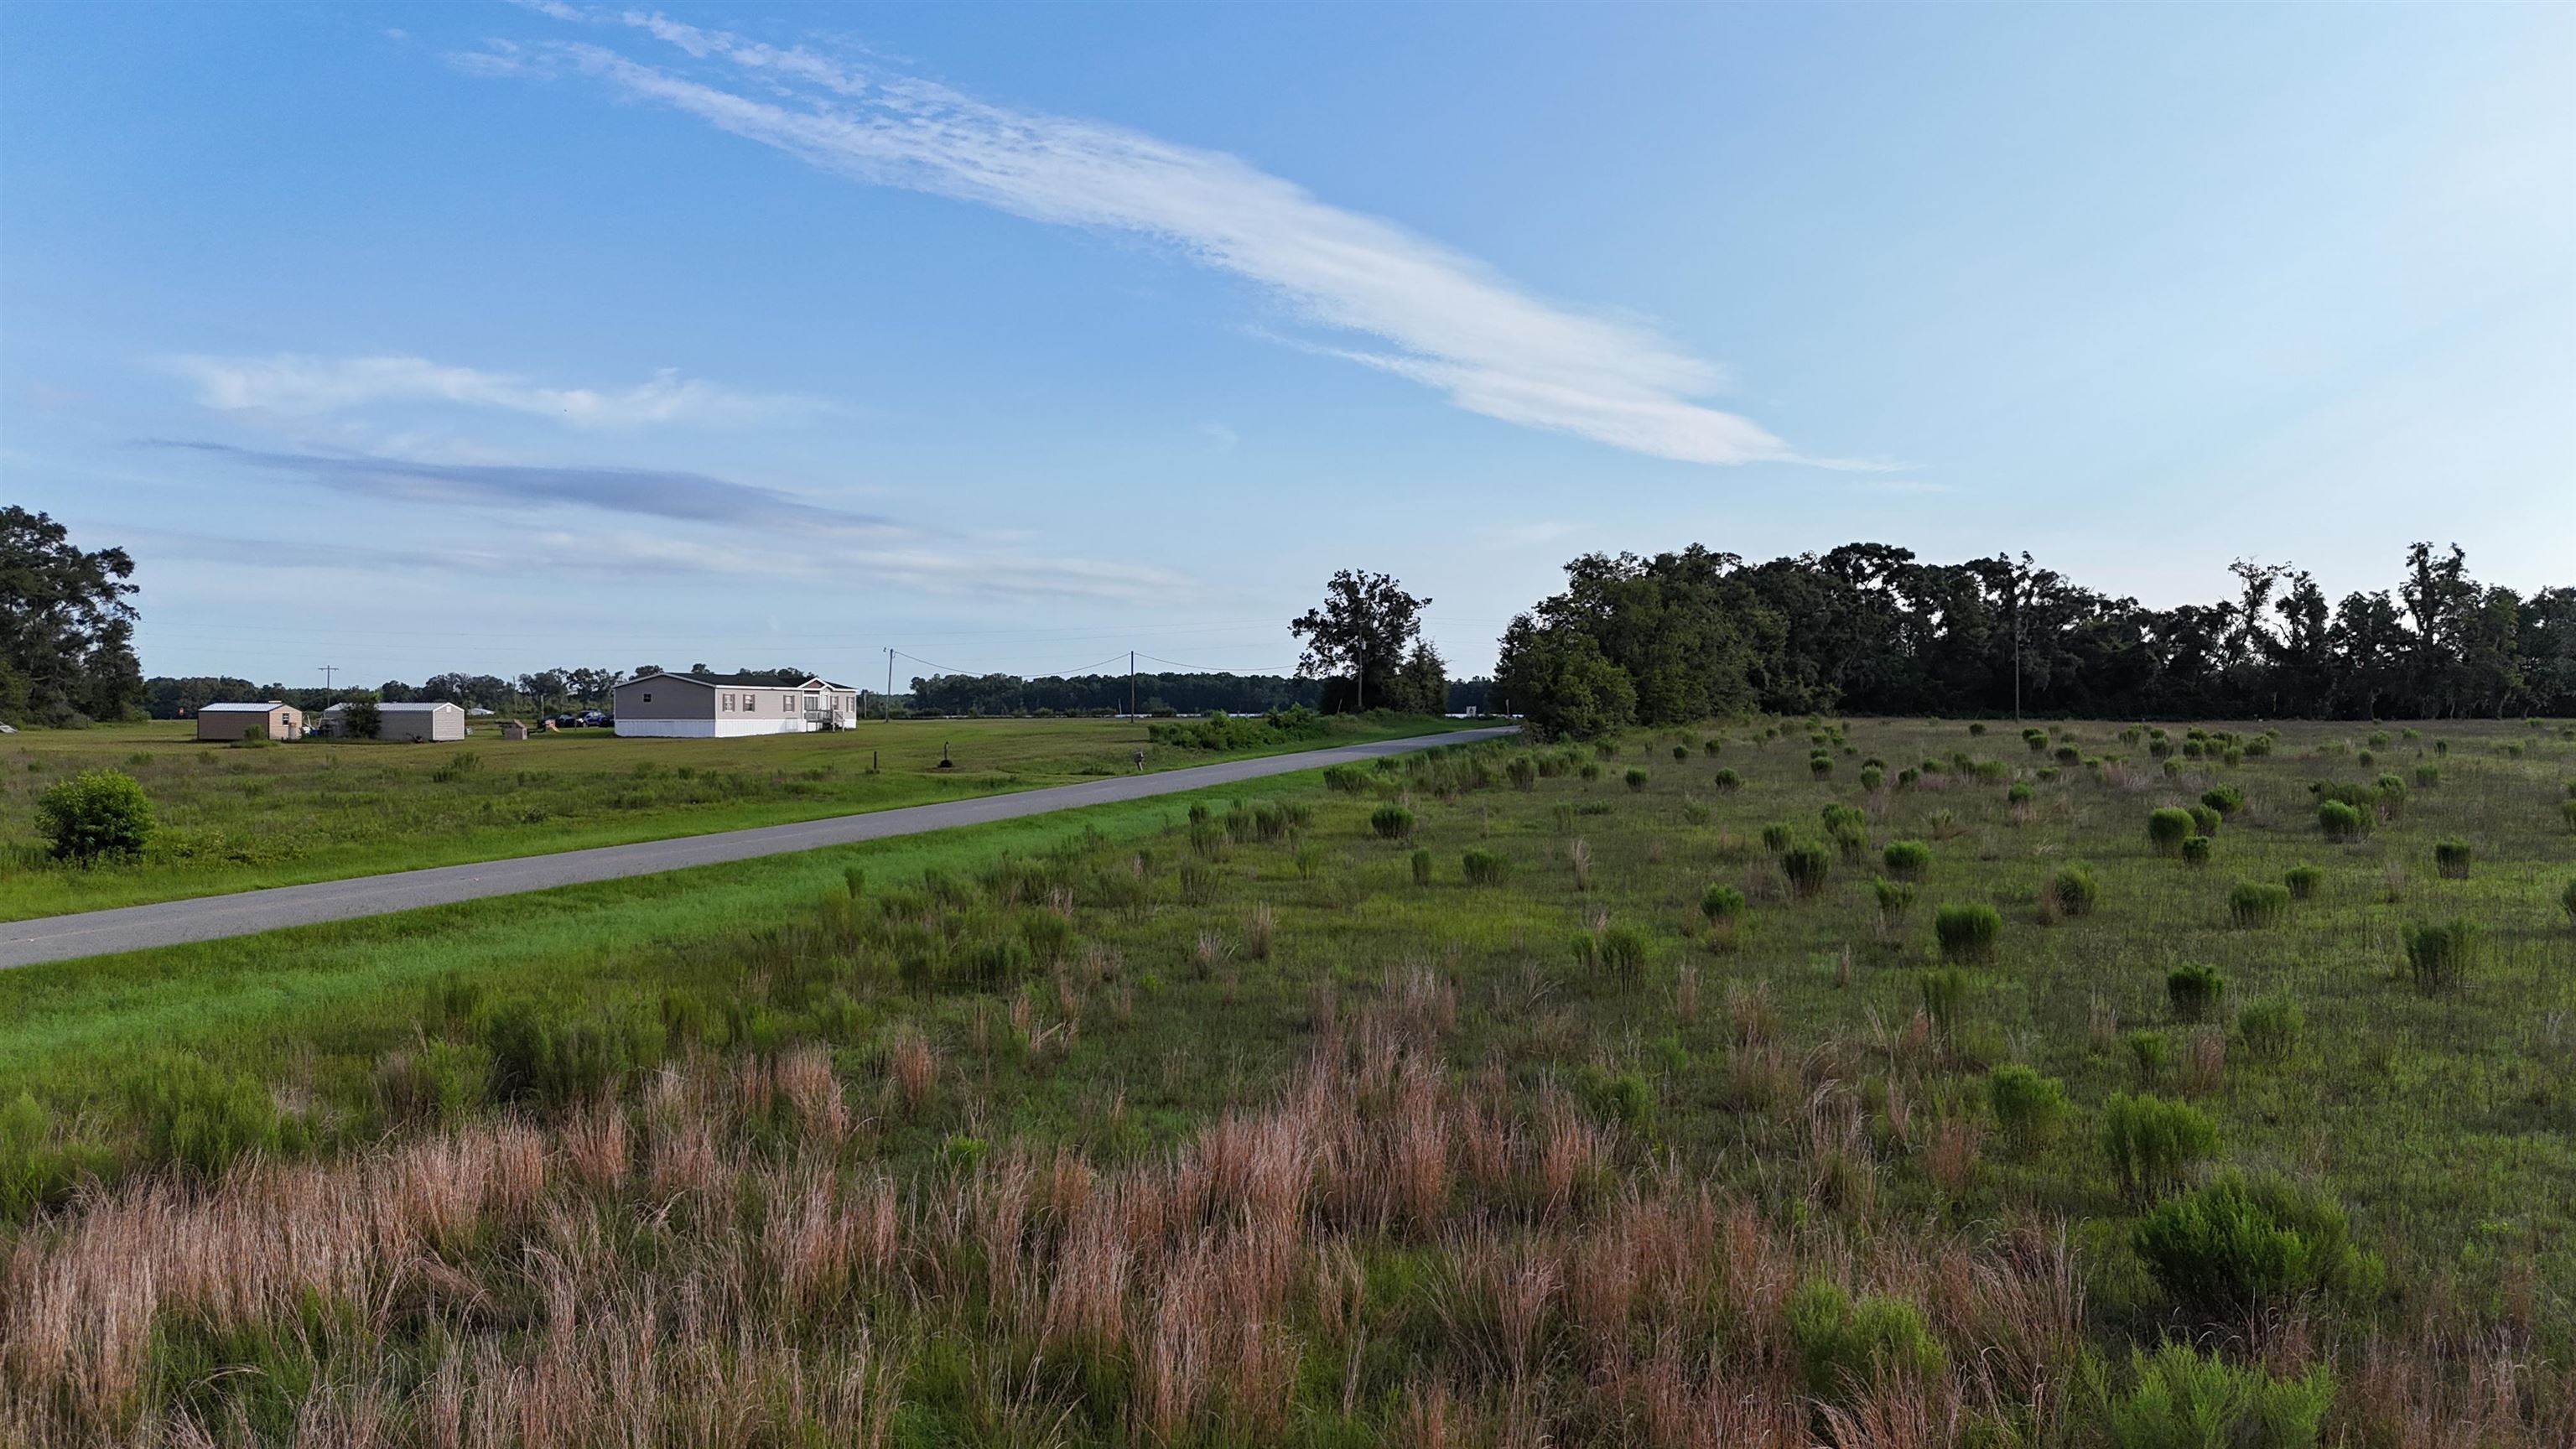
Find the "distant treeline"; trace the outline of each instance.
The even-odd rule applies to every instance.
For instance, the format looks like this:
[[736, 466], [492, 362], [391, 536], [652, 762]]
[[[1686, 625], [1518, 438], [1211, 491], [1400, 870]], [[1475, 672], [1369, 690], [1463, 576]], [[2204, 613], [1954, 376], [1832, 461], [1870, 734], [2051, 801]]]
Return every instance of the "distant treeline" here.
[[1581, 557], [1566, 566], [1568, 588], [1515, 619], [1502, 640], [1496, 686], [1506, 703], [1554, 733], [1586, 735], [1632, 722], [1662, 724], [1755, 712], [1978, 715], [2022, 712], [2103, 718], [2426, 718], [2576, 713], [2576, 587], [2548, 587], [2528, 595], [2473, 579], [2461, 550], [2412, 545], [2396, 587], [2330, 600], [2306, 569], [2239, 561], [2236, 598], [2158, 609], [2091, 590], [2022, 556], [1930, 565], [1903, 548], [1859, 543], [1756, 565], [1697, 545], [1678, 553]]
[[[1118, 714], [1130, 711], [1131, 679], [1126, 674], [1028, 678], [1009, 674], [953, 675], [912, 679], [910, 705], [915, 711], [948, 715], [1007, 715], [1045, 711], [1058, 714]], [[1321, 706], [1324, 682], [1313, 678], [1223, 673], [1158, 673], [1133, 676], [1132, 699], [1138, 712], [1201, 715], [1214, 710], [1244, 716], [1298, 705], [1313, 711]], [[1489, 680], [1451, 681], [1447, 689], [1447, 709], [1452, 713], [1485, 706], [1490, 684]]]

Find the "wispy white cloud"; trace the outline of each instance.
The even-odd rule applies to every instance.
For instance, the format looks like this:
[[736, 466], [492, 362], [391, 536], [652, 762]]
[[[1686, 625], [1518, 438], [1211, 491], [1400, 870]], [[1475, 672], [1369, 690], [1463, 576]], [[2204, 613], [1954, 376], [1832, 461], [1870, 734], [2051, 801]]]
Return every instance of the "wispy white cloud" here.
[[809, 398], [747, 393], [662, 369], [640, 384], [617, 390], [551, 386], [524, 376], [436, 362], [416, 356], [327, 357], [291, 354], [251, 357], [192, 355], [169, 357], [168, 367], [197, 384], [199, 400], [208, 407], [310, 417], [384, 403], [438, 403], [497, 409], [553, 418], [576, 427], [611, 429], [673, 423], [746, 427], [820, 410], [824, 405]]
[[581, 15], [635, 27], [673, 48], [680, 59], [656, 65], [588, 40], [525, 48], [503, 44], [457, 63], [480, 74], [582, 74], [628, 97], [661, 103], [850, 179], [955, 197], [1042, 222], [1137, 233], [1174, 246], [1200, 263], [1262, 285], [1298, 317], [1343, 335], [1318, 348], [1437, 389], [1465, 410], [1513, 423], [1574, 434], [1643, 454], [1710, 465], [1797, 459], [1792, 447], [1753, 421], [1700, 402], [1721, 384], [1717, 369], [1641, 325], [1547, 302], [1476, 260], [1387, 221], [1338, 208], [1236, 157], [1093, 121], [1007, 109], [915, 77], [866, 71], [803, 47], [779, 48], [649, 14]]

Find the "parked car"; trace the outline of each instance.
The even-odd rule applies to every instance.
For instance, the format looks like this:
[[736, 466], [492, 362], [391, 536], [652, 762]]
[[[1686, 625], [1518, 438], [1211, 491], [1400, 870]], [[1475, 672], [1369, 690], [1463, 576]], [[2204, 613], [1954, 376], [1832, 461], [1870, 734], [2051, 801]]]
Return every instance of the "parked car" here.
[[580, 715], [572, 713], [564, 713], [552, 717], [552, 722], [559, 728], [576, 728], [581, 726], [584, 722]]
[[589, 727], [601, 727], [611, 725], [612, 719], [606, 712], [598, 710], [590, 710], [582, 713], [579, 717], [580, 724]]

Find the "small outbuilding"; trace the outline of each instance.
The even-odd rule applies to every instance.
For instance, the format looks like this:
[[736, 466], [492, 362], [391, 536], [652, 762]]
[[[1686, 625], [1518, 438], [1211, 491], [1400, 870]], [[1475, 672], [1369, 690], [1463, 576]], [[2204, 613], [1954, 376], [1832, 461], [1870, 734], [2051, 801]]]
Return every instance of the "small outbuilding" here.
[[504, 721], [499, 725], [501, 737], [504, 741], [523, 742], [529, 738], [529, 729], [525, 722], [513, 719]]
[[[388, 741], [415, 742], [439, 742], [463, 740], [467, 733], [465, 710], [452, 702], [387, 702], [376, 705], [381, 723], [377, 738]], [[323, 732], [337, 736], [346, 736], [347, 703], [330, 706], [324, 713]]]
[[293, 706], [278, 701], [211, 703], [201, 706], [196, 713], [196, 739], [200, 741], [235, 741], [256, 736], [272, 740], [297, 740], [303, 735], [305, 717]]

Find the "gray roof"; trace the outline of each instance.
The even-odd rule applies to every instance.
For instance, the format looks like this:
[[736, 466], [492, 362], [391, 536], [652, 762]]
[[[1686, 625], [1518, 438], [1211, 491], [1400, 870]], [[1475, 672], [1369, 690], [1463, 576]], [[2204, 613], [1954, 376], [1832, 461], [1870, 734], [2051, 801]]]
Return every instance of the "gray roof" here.
[[808, 684], [816, 684], [832, 690], [848, 690], [852, 687], [814, 676], [793, 683], [781, 684], [771, 677], [740, 674], [726, 674], [665, 671], [624, 681], [629, 684], [656, 679], [669, 679], [717, 687], [778, 688], [801, 688]]
[[[441, 709], [460, 708], [451, 702], [442, 701], [430, 702], [411, 701], [407, 702], [378, 702], [377, 707], [381, 713], [435, 711]], [[344, 711], [350, 707], [349, 701], [329, 706], [325, 713]]]
[[265, 703], [231, 702], [209, 703], [199, 707], [198, 713], [219, 712], [236, 712], [267, 713], [286, 706], [282, 702], [274, 701]]

